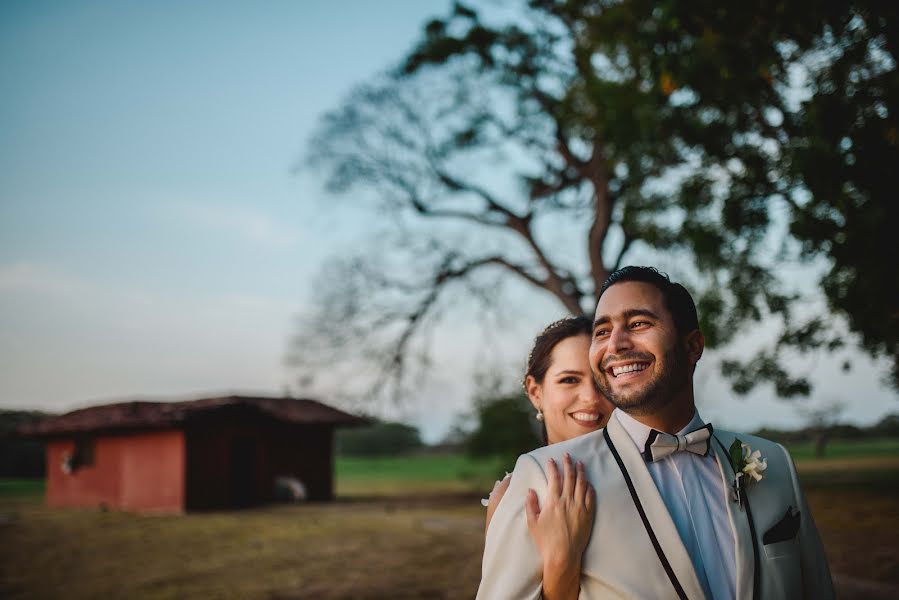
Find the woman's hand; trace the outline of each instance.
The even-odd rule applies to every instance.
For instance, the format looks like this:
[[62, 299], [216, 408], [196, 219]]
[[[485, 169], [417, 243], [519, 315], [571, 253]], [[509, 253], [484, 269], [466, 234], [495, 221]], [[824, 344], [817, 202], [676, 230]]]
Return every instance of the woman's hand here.
[[574, 467], [570, 455], [566, 453], [564, 460], [564, 474], [562, 478], [554, 460], [550, 459], [547, 465], [548, 477], [548, 490], [542, 510], [539, 504], [536, 492], [529, 489], [526, 501], [526, 511], [528, 527], [543, 560], [543, 600], [565, 600], [578, 597], [582, 556], [590, 539], [595, 511], [595, 492], [592, 486], [586, 479], [583, 465], [580, 461]]
[[493, 515], [495, 512], [498, 505], [508, 488], [511, 480], [511, 475], [507, 472], [505, 476], [502, 480], [496, 481], [493, 489], [489, 495], [489, 501], [487, 505], [487, 512], [486, 516], [485, 533], [488, 528]]

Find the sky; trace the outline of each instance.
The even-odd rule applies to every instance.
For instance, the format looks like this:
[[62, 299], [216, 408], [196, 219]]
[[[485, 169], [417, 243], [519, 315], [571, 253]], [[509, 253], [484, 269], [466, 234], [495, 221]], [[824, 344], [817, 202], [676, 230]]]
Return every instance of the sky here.
[[[0, 334], [0, 408], [64, 411], [96, 403], [143, 397], [179, 399], [233, 392], [280, 394], [293, 388], [296, 374], [284, 362], [295, 318], [308, 306], [310, 286], [324, 260], [352, 246], [367, 227], [366, 218], [335, 209], [318, 173], [295, 170], [318, 119], [357, 86], [389, 67], [409, 49], [429, 17], [445, 12], [450, 2], [433, 0], [246, 2], [10, 1], [0, 3]], [[418, 424], [428, 442], [441, 438], [457, 414], [469, 410], [473, 385], [458, 374], [482, 358], [467, 339], [444, 330], [434, 338], [436, 356], [450, 367], [423, 386], [420, 399], [390, 415]], [[839, 373], [840, 358], [797, 361], [794, 367], [822, 382], [816, 402], [845, 401], [844, 419], [866, 425], [899, 408], [895, 393], [882, 384], [885, 364], [857, 356], [849, 374]], [[736, 401], [711, 365], [697, 370], [697, 393], [703, 416], [739, 429], [801, 423], [796, 406], [775, 400], [769, 387]], [[521, 365], [533, 335], [561, 313], [550, 301], [535, 301], [524, 308], [497, 351], [509, 353], [500, 364]]]

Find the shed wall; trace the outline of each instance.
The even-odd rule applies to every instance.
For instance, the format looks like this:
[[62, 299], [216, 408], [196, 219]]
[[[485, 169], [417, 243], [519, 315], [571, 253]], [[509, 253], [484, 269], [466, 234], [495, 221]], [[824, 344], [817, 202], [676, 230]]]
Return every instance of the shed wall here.
[[219, 414], [192, 423], [186, 428], [187, 444], [187, 461], [186, 506], [188, 510], [236, 508], [269, 502], [274, 499], [274, 480], [280, 476], [291, 476], [300, 480], [306, 487], [309, 500], [328, 500], [333, 498], [333, 427], [328, 425], [305, 426], [288, 424], [256, 414]]
[[183, 432], [176, 430], [161, 431], [116, 435], [93, 435], [93, 463], [79, 468], [70, 473], [65, 473], [62, 468], [64, 456], [75, 451], [76, 438], [50, 440], [47, 444], [47, 502], [49, 506], [66, 507], [92, 507], [103, 506], [111, 508], [144, 511], [179, 512], [184, 510], [185, 442]]

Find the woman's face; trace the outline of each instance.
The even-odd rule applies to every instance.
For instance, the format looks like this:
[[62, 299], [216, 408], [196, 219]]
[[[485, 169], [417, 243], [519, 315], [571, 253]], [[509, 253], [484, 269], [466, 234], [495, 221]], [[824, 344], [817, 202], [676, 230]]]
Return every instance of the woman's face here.
[[549, 445], [594, 431], [605, 426], [614, 407], [598, 390], [594, 382], [588, 358], [591, 339], [586, 334], [565, 338], [553, 348], [549, 367], [542, 383], [537, 383], [532, 376], [527, 378], [527, 393], [534, 407], [543, 411]]

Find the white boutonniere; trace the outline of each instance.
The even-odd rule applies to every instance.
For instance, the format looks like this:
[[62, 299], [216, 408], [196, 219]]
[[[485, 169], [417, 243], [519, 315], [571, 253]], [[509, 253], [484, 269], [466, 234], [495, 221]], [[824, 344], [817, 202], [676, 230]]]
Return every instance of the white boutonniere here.
[[753, 451], [749, 445], [735, 439], [729, 450], [730, 462], [735, 474], [733, 485], [733, 500], [739, 503], [741, 509], [745, 496], [745, 487], [751, 483], [762, 481], [763, 473], [767, 467], [767, 459], [762, 458], [759, 450]]

